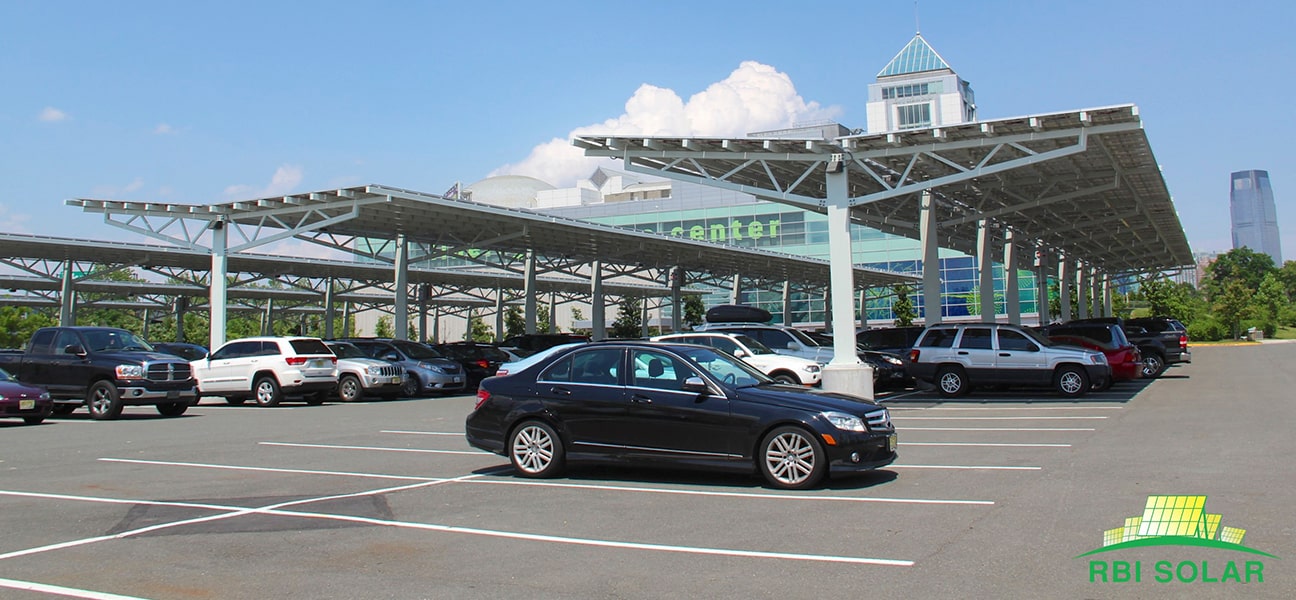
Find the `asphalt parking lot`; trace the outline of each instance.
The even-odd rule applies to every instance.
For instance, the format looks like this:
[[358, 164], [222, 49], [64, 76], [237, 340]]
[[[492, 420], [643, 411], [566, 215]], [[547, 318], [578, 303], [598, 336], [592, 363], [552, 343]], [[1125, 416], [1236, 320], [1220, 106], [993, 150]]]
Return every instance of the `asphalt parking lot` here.
[[[514, 478], [506, 459], [469, 448], [461, 433], [472, 396], [314, 406], [289, 402], [278, 408], [232, 407], [208, 399], [181, 418], [161, 419], [149, 407], [129, 408], [120, 421], [94, 422], [82, 413], [34, 427], [0, 421], [0, 598], [532, 598], [1086, 597], [1296, 597], [1296, 542], [1290, 507], [1296, 495], [1292, 466], [1296, 343], [1194, 348], [1194, 364], [1172, 369], [1157, 381], [1128, 383], [1074, 402], [1043, 392], [987, 392], [948, 402], [927, 391], [894, 394], [887, 400], [900, 435], [900, 460], [889, 468], [802, 493], [764, 489], [756, 477], [605, 467], [576, 469], [563, 478], [539, 481]], [[1221, 568], [1226, 561], [1257, 560], [1257, 556], [1195, 548], [1125, 550], [1118, 556], [1076, 557], [1102, 545], [1104, 532], [1141, 513], [1148, 494], [1204, 494], [1225, 524], [1248, 530], [1243, 544], [1265, 552], [1262, 582], [1155, 581], [1152, 564], [1164, 556]], [[1093, 558], [1145, 563], [1141, 582], [1090, 582]]]

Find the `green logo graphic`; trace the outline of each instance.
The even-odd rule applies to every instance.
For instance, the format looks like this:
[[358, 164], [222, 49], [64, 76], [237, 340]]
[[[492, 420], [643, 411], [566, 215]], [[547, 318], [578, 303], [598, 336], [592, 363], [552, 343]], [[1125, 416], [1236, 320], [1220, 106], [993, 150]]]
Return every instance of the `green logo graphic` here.
[[[1149, 495], [1142, 515], [1126, 518], [1123, 526], [1103, 531], [1103, 546], [1075, 557], [1080, 558], [1124, 549], [1169, 546], [1203, 547], [1278, 558], [1272, 554], [1242, 545], [1247, 530], [1229, 526], [1222, 526], [1223, 515], [1205, 512], [1206, 496], [1178, 495]], [[1248, 559], [1240, 566], [1231, 560], [1226, 562], [1221, 572], [1213, 577], [1208, 561], [1194, 562], [1155, 561], [1154, 580], [1160, 583], [1178, 582], [1233, 582], [1242, 583], [1263, 582], [1263, 562]], [[1140, 583], [1143, 572], [1141, 562], [1090, 560], [1090, 582]]]

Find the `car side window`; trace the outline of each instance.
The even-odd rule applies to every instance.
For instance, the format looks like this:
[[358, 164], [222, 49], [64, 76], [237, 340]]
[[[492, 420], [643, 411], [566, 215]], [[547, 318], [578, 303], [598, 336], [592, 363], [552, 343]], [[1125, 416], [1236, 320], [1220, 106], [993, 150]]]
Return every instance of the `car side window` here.
[[964, 349], [992, 349], [992, 329], [988, 328], [973, 328], [969, 327], [964, 329], [959, 344], [959, 348]]
[[633, 375], [633, 386], [667, 390], [682, 390], [684, 380], [688, 377], [693, 375], [693, 371], [683, 362], [669, 355], [660, 352], [648, 350], [635, 350], [632, 355]]
[[33, 337], [27, 350], [31, 353], [38, 354], [49, 353], [51, 343], [54, 339], [56, 330], [50, 329], [46, 329], [37, 332]]
[[211, 354], [210, 358], [214, 360], [220, 360], [240, 357], [246, 355], [248, 348], [248, 342], [234, 342], [220, 348]]
[[622, 351], [618, 348], [602, 348], [575, 353], [554, 363], [539, 376], [539, 380], [561, 382], [615, 385], [619, 384], [622, 356]]
[[1034, 352], [1039, 350], [1036, 344], [1020, 333], [1010, 330], [1001, 329], [998, 333], [1000, 350], [1011, 351], [1019, 351]]
[[954, 342], [956, 330], [952, 329], [929, 329], [919, 343], [919, 347], [951, 348]]
[[68, 330], [61, 330], [54, 343], [54, 348], [53, 353], [58, 354], [67, 354], [67, 347], [74, 345], [80, 345], [81, 343], [75, 332]]
[[709, 345], [730, 354], [735, 354], [739, 349], [738, 344], [729, 338], [722, 338], [718, 337], [709, 339]]

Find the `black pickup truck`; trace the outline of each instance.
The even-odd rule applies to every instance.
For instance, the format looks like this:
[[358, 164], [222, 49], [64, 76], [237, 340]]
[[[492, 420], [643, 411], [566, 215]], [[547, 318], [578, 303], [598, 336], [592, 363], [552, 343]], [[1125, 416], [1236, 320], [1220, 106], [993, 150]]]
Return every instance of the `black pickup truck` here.
[[1142, 349], [1144, 345], [1162, 347], [1162, 352], [1153, 352], [1151, 357], [1144, 350], [1144, 376], [1157, 376], [1171, 364], [1191, 363], [1191, 352], [1188, 344], [1189, 340], [1185, 326], [1178, 320], [1166, 317], [1144, 317], [1126, 320], [1123, 325], [1128, 338]]
[[157, 352], [145, 341], [126, 330], [104, 327], [48, 327], [39, 329], [34, 333], [24, 353], [0, 353], [0, 366], [22, 382], [46, 388], [55, 401], [54, 414], [68, 414], [83, 404], [87, 406], [92, 418], [102, 420], [117, 418], [125, 405], [154, 405], [163, 416], [179, 416], [198, 400], [195, 380], [192, 376], [189, 363], [172, 355]]

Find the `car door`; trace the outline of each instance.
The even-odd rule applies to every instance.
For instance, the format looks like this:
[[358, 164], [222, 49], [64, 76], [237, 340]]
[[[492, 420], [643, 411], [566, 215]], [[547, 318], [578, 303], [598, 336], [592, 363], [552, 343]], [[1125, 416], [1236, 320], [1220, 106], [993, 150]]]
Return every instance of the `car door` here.
[[247, 364], [260, 349], [261, 341], [236, 341], [225, 345], [202, 361], [202, 367], [195, 373], [199, 380], [199, 388], [205, 393], [219, 393], [250, 390], [250, 384], [244, 385], [247, 379]]
[[1051, 379], [1051, 372], [1042, 347], [1023, 333], [1010, 329], [1001, 328], [997, 332], [997, 342], [996, 365], [1000, 375], [1011, 383], [1019, 383], [1035, 385], [1047, 384]]
[[647, 455], [684, 455], [702, 458], [735, 458], [734, 440], [740, 437], [740, 429], [746, 425], [737, 423], [731, 415], [730, 400], [722, 395], [706, 395], [682, 389], [686, 379], [703, 376], [684, 360], [664, 351], [648, 348], [631, 348], [627, 392], [630, 399], [627, 417], [630, 440], [628, 444], [635, 452]]
[[956, 360], [962, 364], [968, 374], [970, 381], [976, 384], [987, 383], [998, 383], [1000, 378], [996, 370], [996, 358], [993, 343], [993, 327], [974, 327], [970, 326], [963, 329], [960, 337], [956, 344], [955, 353]]
[[548, 412], [556, 417], [568, 435], [574, 452], [619, 453], [626, 442], [625, 420], [628, 402], [622, 377], [624, 373], [624, 349], [617, 347], [605, 347], [574, 352], [560, 359], [539, 374], [535, 384], [536, 393]]
[[53, 395], [80, 396], [88, 386], [91, 373], [91, 367], [85, 343], [74, 329], [59, 329], [48, 356], [47, 370], [42, 377], [45, 381], [41, 382]]

